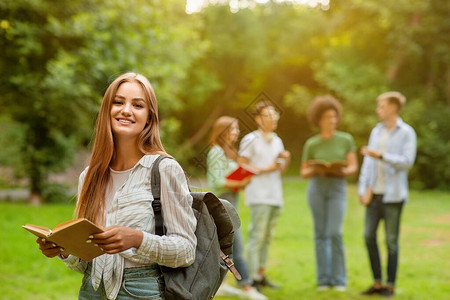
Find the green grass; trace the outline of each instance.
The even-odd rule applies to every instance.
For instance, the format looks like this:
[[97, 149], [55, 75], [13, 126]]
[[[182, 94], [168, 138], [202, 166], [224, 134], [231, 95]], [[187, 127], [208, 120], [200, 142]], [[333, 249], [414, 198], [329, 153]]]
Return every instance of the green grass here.
[[[279, 222], [271, 249], [268, 277], [283, 285], [282, 291], [264, 290], [265, 294], [271, 299], [378, 299], [359, 296], [359, 292], [371, 285], [371, 275], [367, 256], [362, 237], [364, 210], [357, 202], [356, 187], [351, 184], [348, 191], [348, 206], [344, 227], [348, 280], [348, 290], [342, 293], [333, 291], [323, 292], [315, 292], [315, 266], [313, 248], [312, 220], [305, 196], [306, 181], [287, 180], [284, 184], [285, 207]], [[34, 236], [19, 227], [26, 223], [32, 223], [52, 227], [61, 222], [71, 218], [73, 207], [69, 205], [47, 205], [40, 207], [34, 207], [21, 204], [0, 203], [0, 299], [76, 299], [82, 275], [69, 270], [57, 259], [47, 259], [38, 251]], [[450, 194], [445, 192], [431, 191], [412, 191], [409, 203], [404, 208], [402, 219], [400, 261], [396, 294], [396, 299], [447, 299], [450, 292]], [[241, 203], [240, 211], [242, 216], [244, 236], [248, 225], [248, 208]], [[380, 229], [380, 242], [385, 268], [385, 250], [382, 232]], [[231, 284], [235, 283], [229, 275], [227, 281]]]

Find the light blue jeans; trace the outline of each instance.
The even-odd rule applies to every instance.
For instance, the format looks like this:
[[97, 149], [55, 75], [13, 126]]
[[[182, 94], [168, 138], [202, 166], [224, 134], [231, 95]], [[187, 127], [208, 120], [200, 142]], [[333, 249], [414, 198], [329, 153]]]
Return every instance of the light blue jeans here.
[[261, 204], [254, 205], [250, 205], [250, 222], [248, 232], [248, 265], [250, 278], [254, 280], [261, 280], [262, 278], [258, 274], [258, 269], [266, 269], [270, 244], [273, 236], [274, 230], [281, 212], [281, 207]]
[[[153, 267], [146, 267], [128, 268], [124, 270], [123, 279], [122, 284], [116, 299], [123, 300], [134, 300], [138, 299], [145, 300], [161, 300], [165, 299], [163, 294], [164, 288], [164, 284], [157, 265]], [[94, 290], [91, 281], [91, 264], [88, 264], [79, 293], [78, 300], [105, 300], [107, 299], [104, 288], [103, 281], [101, 283], [97, 291]]]
[[[249, 276], [246, 262], [244, 258], [244, 244], [242, 236], [241, 230], [240, 228], [234, 232], [233, 247], [232, 249], [233, 253], [232, 258], [236, 268], [240, 274], [242, 279], [236, 282], [239, 286], [243, 286], [251, 284], [252, 282]], [[235, 193], [226, 193], [219, 196], [219, 198], [228, 200], [237, 210], [238, 206], [239, 196]]]
[[347, 282], [346, 273], [344, 247], [342, 234], [343, 220], [345, 215], [346, 205], [346, 179], [337, 177], [322, 177], [314, 176], [309, 182], [307, 192], [307, 196], [313, 218], [314, 226], [314, 235], [317, 275], [317, 284], [328, 286], [345, 286]]

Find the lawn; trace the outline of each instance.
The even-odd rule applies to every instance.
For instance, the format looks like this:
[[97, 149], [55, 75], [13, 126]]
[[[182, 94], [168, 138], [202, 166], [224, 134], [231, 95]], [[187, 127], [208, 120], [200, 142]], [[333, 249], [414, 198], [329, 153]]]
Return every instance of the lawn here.
[[[371, 284], [368, 260], [362, 237], [364, 209], [357, 203], [356, 187], [350, 184], [348, 192], [349, 198], [344, 228], [348, 277], [348, 288], [346, 292], [317, 292], [315, 288], [315, 269], [314, 264], [311, 216], [305, 198], [306, 181], [290, 179], [284, 182], [285, 208], [279, 222], [271, 250], [268, 274], [271, 279], [283, 285], [282, 291], [263, 290], [270, 299], [377, 299], [359, 296], [359, 292]], [[26, 223], [33, 223], [51, 227], [72, 217], [73, 206], [67, 205], [47, 205], [40, 207], [33, 207], [21, 204], [0, 203], [0, 299], [76, 299], [82, 275], [69, 270], [57, 259], [47, 259], [38, 251], [34, 236], [19, 227]], [[445, 192], [431, 191], [412, 191], [410, 201], [404, 208], [402, 220], [400, 265], [395, 299], [448, 299], [450, 291], [450, 194]], [[248, 209], [242, 204], [240, 209], [245, 233], [248, 222]], [[383, 237], [380, 230], [380, 245], [382, 245], [383, 263], [385, 263], [385, 253]], [[228, 276], [227, 282], [234, 284], [232, 277]]]

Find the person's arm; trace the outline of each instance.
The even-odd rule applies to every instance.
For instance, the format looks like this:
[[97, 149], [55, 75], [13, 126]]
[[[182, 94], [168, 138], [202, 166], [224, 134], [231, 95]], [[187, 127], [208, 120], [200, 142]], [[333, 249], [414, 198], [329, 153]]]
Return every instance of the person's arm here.
[[366, 156], [363, 158], [363, 162], [362, 164], [358, 181], [358, 192], [359, 202], [363, 205], [368, 205], [368, 203], [372, 200], [368, 198], [371, 198], [373, 193], [372, 188], [369, 184], [370, 161], [373, 158]]
[[352, 152], [348, 152], [346, 157], [347, 165], [346, 167], [342, 169], [342, 172], [344, 176], [349, 176], [354, 174], [357, 172], [358, 168], [357, 156], [355, 151], [350, 151]]
[[[87, 266], [87, 262], [73, 255], [66, 255], [61, 252], [65, 250], [54, 243], [49, 242], [39, 237], [36, 241], [38, 244], [40, 249], [45, 256], [50, 258], [57, 256], [60, 260], [64, 262], [67, 267], [77, 272], [84, 273]], [[78, 196], [80, 195], [82, 187], [87, 170], [86, 168], [79, 176], [78, 191]]]
[[303, 148], [302, 158], [302, 162], [300, 168], [300, 176], [306, 179], [312, 177], [316, 175], [323, 176], [325, 175], [325, 168], [319, 167], [321, 166], [313, 166], [308, 163], [309, 162], [307, 161], [311, 159], [311, 155], [310, 150], [311, 139], [308, 139], [305, 144]]
[[374, 141], [376, 138], [376, 127], [371, 132], [369, 139], [368, 146], [363, 146], [361, 149], [361, 154], [364, 156], [358, 180], [358, 192], [359, 198], [361, 203], [366, 202], [365, 195], [367, 195], [368, 189], [371, 188], [370, 183], [370, 179], [373, 174], [369, 174], [372, 172], [372, 165], [374, 162], [372, 157], [366, 153], [366, 149], [368, 149], [371, 145], [373, 148]]
[[282, 169], [282, 164], [279, 163], [275, 160], [272, 164], [265, 168], [255, 167], [257, 166], [250, 165], [250, 160], [249, 158], [244, 156], [240, 156], [238, 159], [238, 163], [245, 168], [247, 168], [253, 170], [254, 170], [259, 174], [267, 173]]
[[207, 175], [208, 185], [211, 187], [221, 188], [223, 187], [231, 189], [238, 188], [238, 189], [243, 188], [250, 182], [250, 178], [247, 178], [241, 181], [231, 180], [227, 179], [225, 173], [223, 172], [227, 169], [228, 161], [223, 150], [222, 150], [217, 147], [213, 147], [208, 153], [207, 158]]
[[[291, 160], [291, 155], [289, 151], [285, 150], [283, 152], [279, 154], [277, 159], [277, 163], [281, 164], [280, 169], [281, 173], [284, 173], [287, 169], [290, 164]], [[279, 162], [278, 160], [282, 159]]]
[[415, 160], [417, 147], [417, 138], [414, 130], [408, 128], [408, 129], [405, 133], [405, 138], [401, 144], [402, 149], [400, 154], [395, 154], [386, 152], [381, 155], [380, 159], [389, 164], [396, 169], [406, 170], [410, 169], [413, 165]]
[[306, 179], [317, 175], [320, 176], [325, 176], [326, 172], [326, 169], [322, 167], [318, 166], [311, 166], [307, 161], [303, 161], [301, 164], [300, 171], [301, 178], [302, 177]]
[[406, 170], [410, 169], [413, 165], [415, 159], [417, 146], [416, 135], [413, 130], [409, 130], [405, 133], [406, 136], [404, 140], [401, 144], [402, 149], [401, 154], [388, 153], [388, 152], [381, 153], [380, 151], [374, 150], [366, 146], [365, 145], [361, 150], [362, 155], [367, 155], [373, 158], [381, 160], [396, 169], [402, 170]]
[[225, 186], [226, 188], [233, 189], [235, 188], [240, 189], [245, 188], [250, 182], [251, 181], [251, 177], [247, 177], [242, 180], [232, 180], [226, 179], [224, 187]]

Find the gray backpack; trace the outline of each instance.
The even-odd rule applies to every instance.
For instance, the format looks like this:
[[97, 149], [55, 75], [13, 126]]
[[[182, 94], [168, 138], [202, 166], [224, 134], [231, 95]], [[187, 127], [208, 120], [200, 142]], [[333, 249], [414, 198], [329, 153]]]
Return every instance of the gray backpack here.
[[[201, 300], [212, 299], [223, 281], [228, 269], [229, 269], [239, 281], [241, 277], [233, 265], [231, 258], [234, 232], [240, 225], [240, 219], [232, 204], [225, 200], [218, 199], [214, 194], [210, 193], [191, 192], [193, 199], [192, 209], [197, 220], [197, 225], [195, 233], [197, 240], [197, 245], [194, 263], [188, 267], [172, 268], [164, 266], [159, 266], [165, 283], [165, 296], [166, 300], [184, 299]], [[161, 201], [165, 200], [160, 198], [160, 187], [161, 179], [159, 169], [159, 164], [162, 159], [169, 158], [164, 156], [159, 156], [153, 164], [151, 181], [153, 198], [152, 205], [155, 217], [155, 234], [164, 235], [164, 229], [161, 211]]]

